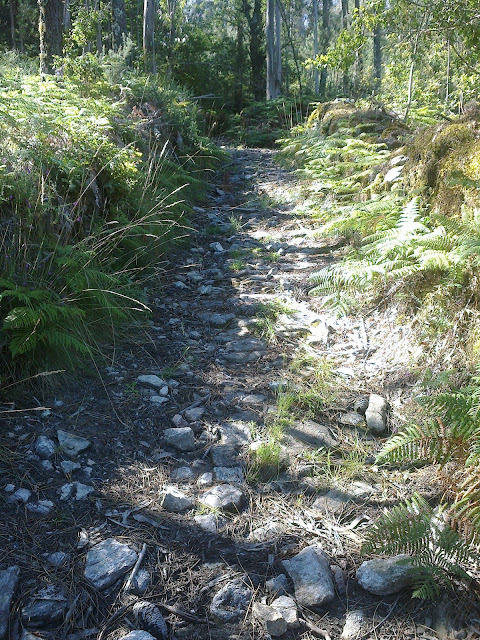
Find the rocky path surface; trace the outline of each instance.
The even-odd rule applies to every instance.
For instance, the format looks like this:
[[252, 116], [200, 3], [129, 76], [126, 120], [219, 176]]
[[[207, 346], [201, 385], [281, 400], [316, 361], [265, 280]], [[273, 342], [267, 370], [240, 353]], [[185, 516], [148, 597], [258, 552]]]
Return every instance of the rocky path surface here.
[[[5, 446], [0, 450], [2, 515], [0, 530], [0, 638], [105, 639], [115, 640], [265, 638], [432, 638], [447, 630], [445, 600], [438, 606], [413, 603], [402, 589], [412, 583], [408, 567], [394, 559], [363, 562], [358, 553], [362, 535], [382, 507], [405, 495], [405, 487], [372, 466], [368, 454], [360, 460], [359, 450], [373, 452], [386, 427], [387, 395], [391, 406], [400, 410], [409, 385], [401, 376], [412, 349], [407, 331], [381, 312], [340, 320], [321, 310], [307, 294], [309, 273], [333, 260], [341, 249], [314, 237], [315, 223], [298, 214], [303, 192], [293, 175], [278, 169], [269, 150], [233, 151], [229, 168], [220, 174], [204, 208], [196, 208], [192, 245], [169, 255], [151, 299], [154, 321], [118, 345], [100, 381], [87, 375], [59, 390], [37, 411], [4, 414]], [[282, 389], [313, 408], [291, 419], [281, 407]], [[457, 624], [447, 637], [466, 638], [468, 634]], [[319, 389], [332, 401], [318, 410]], [[283, 432], [273, 440], [272, 432], [282, 426]]]

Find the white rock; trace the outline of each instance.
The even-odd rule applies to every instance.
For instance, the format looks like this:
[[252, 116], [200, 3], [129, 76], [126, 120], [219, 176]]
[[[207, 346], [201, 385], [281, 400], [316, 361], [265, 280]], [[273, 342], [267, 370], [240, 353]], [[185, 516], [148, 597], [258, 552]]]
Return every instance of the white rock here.
[[153, 636], [149, 633], [145, 631], [139, 630], [134, 630], [129, 633], [125, 636], [124, 636], [119, 640], [156, 640], [154, 636]]
[[73, 457], [77, 455], [86, 449], [91, 446], [91, 442], [85, 438], [66, 432], [62, 430], [57, 430], [57, 435], [60, 446], [63, 451], [68, 455]]
[[370, 394], [369, 403], [365, 415], [367, 427], [374, 434], [380, 435], [385, 432], [386, 424], [386, 419], [388, 404], [385, 398], [377, 394]]
[[158, 390], [162, 389], [166, 386], [168, 387], [165, 381], [156, 375], [141, 375], [137, 377], [137, 382], [141, 385], [151, 389]]
[[94, 546], [87, 554], [85, 570], [85, 578], [97, 589], [102, 590], [107, 588], [113, 584], [133, 566], [137, 560], [137, 553], [127, 545], [119, 542], [113, 538], [109, 538]]
[[216, 533], [225, 526], [227, 522], [226, 519], [213, 513], [208, 514], [203, 514], [194, 516], [194, 520], [199, 527], [206, 531], [210, 533]]
[[162, 493], [161, 502], [161, 506], [166, 510], [170, 512], [179, 513], [192, 508], [193, 504], [192, 500], [175, 486], [171, 485], [166, 487]]
[[197, 485], [201, 487], [210, 486], [213, 482], [213, 473], [209, 472], [204, 472], [206, 473], [201, 474], [197, 480]]
[[245, 497], [242, 491], [233, 485], [225, 484], [221, 484], [213, 487], [200, 497], [200, 502], [205, 505], [214, 508], [221, 509], [225, 511], [239, 511], [243, 505]]
[[286, 633], [287, 629], [287, 623], [279, 610], [264, 604], [258, 603], [254, 603], [253, 608], [253, 615], [257, 622], [261, 623], [267, 633], [273, 637], [277, 637]]
[[327, 556], [318, 546], [311, 546], [304, 549], [292, 559], [283, 561], [283, 567], [293, 581], [295, 589], [295, 596], [298, 603], [303, 606], [319, 606], [331, 602], [334, 598], [335, 594], [332, 575]]
[[294, 599], [288, 596], [282, 595], [276, 599], [271, 603], [271, 607], [276, 609], [279, 611], [286, 622], [289, 629], [299, 628], [298, 610]]
[[37, 515], [48, 515], [52, 511], [54, 507], [54, 503], [49, 500], [41, 500], [34, 503], [27, 503], [27, 510], [31, 513]]
[[340, 638], [342, 640], [357, 640], [360, 636], [365, 631], [364, 627], [366, 620], [364, 611], [359, 609], [347, 611], [346, 620]]
[[30, 490], [23, 488], [19, 488], [9, 497], [8, 501], [12, 503], [27, 503], [30, 498], [32, 494]]

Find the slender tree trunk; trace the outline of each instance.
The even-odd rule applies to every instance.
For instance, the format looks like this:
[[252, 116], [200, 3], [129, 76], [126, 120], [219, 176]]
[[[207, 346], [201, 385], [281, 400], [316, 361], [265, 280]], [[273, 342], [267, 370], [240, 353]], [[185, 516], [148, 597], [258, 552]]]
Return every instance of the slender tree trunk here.
[[451, 58], [450, 43], [450, 39], [448, 39], [447, 48], [447, 61], [446, 80], [445, 103], [445, 105], [448, 105], [450, 90], [450, 64]]
[[[332, 4], [332, 0], [323, 0], [322, 7], [322, 54], [326, 53], [328, 49], [330, 41], [330, 12]], [[328, 71], [325, 67], [322, 67], [320, 75], [319, 92], [320, 98], [323, 102], [326, 98], [326, 87]]]
[[169, 35], [168, 58], [168, 69], [171, 74], [173, 70], [175, 51], [176, 25], [176, 10], [177, 0], [167, 0], [167, 8], [169, 19]]
[[154, 44], [155, 22], [155, 13], [156, 5], [155, 0], [144, 0], [143, 36], [143, 51], [145, 59], [145, 65], [147, 65], [147, 61], [150, 55], [152, 64], [151, 71], [156, 75], [155, 50]]
[[254, 0], [253, 8], [248, 0], [243, 0], [242, 5], [242, 9], [249, 26], [249, 46], [251, 69], [251, 86], [254, 97], [257, 101], [264, 99], [265, 93], [265, 55], [263, 47], [262, 8], [262, 0]]
[[63, 15], [63, 22], [64, 30], [67, 31], [71, 28], [71, 17], [70, 4], [69, 0], [64, 0]]
[[[101, 56], [103, 53], [102, 26], [100, 18], [96, 25], [96, 42], [97, 56]], [[97, 0], [95, 6], [95, 7], [98, 12], [100, 8], [100, 4], [99, 0]]]
[[62, 42], [63, 38], [62, 23], [63, 6], [61, 0], [38, 0], [39, 10], [39, 26], [40, 48], [40, 72], [45, 75], [52, 72], [53, 55], [62, 56]]
[[380, 25], [376, 25], [374, 29], [373, 38], [373, 54], [374, 64], [373, 62], [374, 69], [375, 89], [377, 93], [380, 89], [382, 77], [382, 48], [381, 44], [382, 38], [382, 29]]
[[112, 0], [112, 26], [113, 48], [117, 50], [123, 46], [127, 33], [127, 25], [125, 5], [125, 0]]
[[267, 80], [266, 85], [266, 99], [270, 100], [277, 97], [275, 90], [275, 27], [274, 23], [275, 17], [275, 13], [274, 8], [275, 0], [267, 0], [266, 7], [266, 76]]
[[281, 95], [282, 85], [282, 59], [281, 36], [281, 12], [279, 0], [276, 0], [275, 5], [275, 83], [277, 96]]
[[[313, 53], [314, 60], [318, 55], [319, 51], [318, 46], [318, 0], [313, 0], [313, 21], [314, 43], [314, 49]], [[319, 93], [319, 70], [315, 67], [314, 74], [314, 92], [317, 96]]]
[[234, 103], [234, 108], [237, 113], [239, 113], [243, 107], [243, 74], [245, 53], [244, 50], [244, 22], [242, 14], [238, 10], [237, 15], [237, 26], [236, 51], [235, 80]]
[[[355, 93], [358, 95], [360, 91], [363, 71], [363, 57], [361, 52], [357, 51], [355, 55], [354, 83]], [[361, 8], [360, 5], [360, 0], [354, 0], [354, 4], [355, 10], [359, 17]]]
[[10, 20], [11, 41], [12, 49], [13, 50], [17, 49], [16, 42], [16, 34], [15, 17], [17, 10], [17, 0], [9, 0]]
[[[349, 11], [348, 4], [348, 0], [341, 0], [342, 27], [342, 29], [348, 29], [348, 17]], [[345, 71], [343, 74], [342, 79], [343, 93], [346, 98], [349, 92], [349, 87], [350, 83], [349, 74]]]
[[289, 20], [284, 7], [281, 0], [277, 0], [281, 15], [283, 19], [285, 25], [288, 42], [292, 51], [297, 77], [298, 82], [300, 91], [303, 89], [301, 75], [300, 66], [296, 49], [290, 25], [291, 21]]

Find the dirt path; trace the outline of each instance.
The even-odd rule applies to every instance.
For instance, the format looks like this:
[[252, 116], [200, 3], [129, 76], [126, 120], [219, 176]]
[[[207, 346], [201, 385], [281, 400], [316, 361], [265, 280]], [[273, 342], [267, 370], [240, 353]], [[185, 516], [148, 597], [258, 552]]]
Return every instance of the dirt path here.
[[[407, 594], [378, 597], [364, 591], [355, 579], [360, 539], [381, 507], [404, 495], [406, 486], [370, 467], [377, 440], [365, 431], [361, 414], [353, 410], [372, 391], [388, 392], [390, 403], [400, 408], [409, 388], [403, 372], [411, 348], [408, 332], [380, 312], [340, 320], [316, 307], [318, 303], [307, 295], [307, 275], [335, 258], [342, 250], [314, 237], [315, 223], [300, 216], [301, 184], [274, 164], [272, 151], [233, 151], [231, 163], [209, 196], [208, 206], [196, 209], [192, 247], [172, 252], [162, 270], [158, 289], [152, 295], [153, 322], [116, 347], [111, 366], [101, 372], [103, 380], [84, 378], [49, 397], [46, 411], [16, 414], [5, 421], [6, 447], [0, 452], [4, 522], [0, 527], [0, 583], [7, 595], [9, 587], [18, 586], [4, 607], [0, 596], [0, 636], [10, 608], [9, 638], [121, 639], [133, 628], [143, 628], [162, 638], [164, 628], [136, 620], [131, 609], [139, 598], [158, 605], [168, 624], [168, 633], [177, 638], [266, 638], [265, 625], [279, 623], [283, 638], [331, 637], [344, 638], [432, 638], [444, 622], [447, 600], [441, 606], [412, 603]], [[302, 599], [297, 582], [277, 580], [301, 550], [312, 545], [325, 551], [326, 589], [332, 587], [332, 597], [313, 605]], [[292, 605], [301, 622], [267, 622], [271, 603], [283, 590], [297, 598]], [[306, 405], [305, 418], [280, 404], [297, 396]], [[135, 565], [133, 590], [124, 588]], [[281, 446], [271, 435], [282, 426]], [[302, 587], [311, 587], [308, 576], [299, 577]]]

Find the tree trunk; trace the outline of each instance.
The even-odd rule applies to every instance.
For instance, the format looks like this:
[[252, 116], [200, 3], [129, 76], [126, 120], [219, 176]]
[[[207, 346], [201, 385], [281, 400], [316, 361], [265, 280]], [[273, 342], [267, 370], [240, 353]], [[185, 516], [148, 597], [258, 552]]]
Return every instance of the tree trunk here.
[[[332, 4], [332, 0], [323, 0], [322, 7], [322, 54], [326, 54], [330, 41], [330, 12]], [[319, 90], [320, 98], [323, 102], [326, 98], [326, 87], [328, 71], [325, 67], [321, 69], [320, 77]]]
[[71, 28], [71, 17], [70, 4], [69, 0], [64, 0], [63, 17], [63, 22], [64, 30], [67, 31]]
[[[348, 0], [341, 0], [342, 25], [342, 29], [348, 29], [348, 12], [349, 14], [348, 5]], [[344, 97], [348, 97], [350, 81], [348, 73], [345, 71], [343, 74], [342, 79], [343, 91]]]
[[63, 37], [62, 24], [63, 7], [61, 0], [38, 0], [39, 10], [40, 61], [40, 73], [45, 74], [52, 73], [53, 55], [62, 56], [62, 41]]
[[17, 9], [17, 0], [9, 0], [10, 18], [10, 24], [11, 38], [12, 50], [16, 50], [16, 35], [15, 16]]
[[[355, 94], [359, 94], [361, 86], [362, 81], [363, 67], [363, 59], [361, 51], [357, 51], [355, 55], [354, 83]], [[359, 17], [360, 15], [360, 0], [354, 0], [355, 11]]]
[[150, 55], [152, 64], [151, 69], [154, 74], [156, 73], [155, 52], [154, 44], [155, 22], [155, 13], [156, 5], [155, 0], [144, 0], [143, 38], [143, 51], [145, 59], [145, 65], [147, 65], [147, 61]]
[[278, 93], [278, 95], [281, 95], [282, 85], [282, 60], [281, 37], [281, 19], [280, 0], [276, 0], [275, 5], [275, 72], [275, 82]]
[[275, 80], [275, 8], [274, 10], [275, 0], [267, 0], [266, 7], [266, 75], [267, 79], [266, 86], [266, 99], [270, 100], [277, 97], [276, 93]]
[[373, 52], [374, 64], [373, 62], [374, 69], [375, 89], [377, 93], [380, 89], [382, 76], [382, 49], [381, 45], [382, 35], [382, 30], [380, 26], [376, 25], [374, 29], [373, 38]]
[[125, 0], [112, 0], [112, 26], [113, 48], [117, 50], [123, 46], [127, 33], [127, 25], [125, 5]]
[[[103, 53], [102, 26], [100, 18], [96, 25], [96, 42], [97, 56], [101, 56]], [[97, 0], [95, 7], [98, 12], [100, 9], [100, 4], [99, 0]]]
[[[314, 60], [318, 55], [319, 51], [318, 46], [318, 0], [313, 0], [313, 21], [314, 43], [314, 49], [313, 54]], [[319, 93], [319, 70], [315, 67], [314, 74], [314, 92], [317, 96]]]
[[242, 14], [238, 11], [237, 14], [237, 22], [236, 26], [237, 30], [236, 47], [235, 83], [234, 98], [234, 110], [238, 113], [243, 109], [243, 80], [244, 78], [243, 73], [245, 56], [244, 47], [244, 22]]
[[263, 99], [265, 95], [265, 55], [263, 47], [262, 12], [262, 0], [254, 0], [253, 10], [248, 0], [243, 0], [242, 9], [249, 26], [249, 46], [251, 69], [251, 86], [254, 99], [258, 101]]

